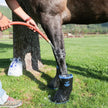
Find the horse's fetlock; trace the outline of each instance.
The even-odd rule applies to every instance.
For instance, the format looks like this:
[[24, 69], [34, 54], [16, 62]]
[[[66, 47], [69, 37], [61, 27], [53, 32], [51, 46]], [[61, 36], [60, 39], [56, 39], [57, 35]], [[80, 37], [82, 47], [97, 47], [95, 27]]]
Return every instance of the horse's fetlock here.
[[66, 54], [65, 55], [65, 50], [63, 49], [60, 49], [56, 50], [56, 53], [58, 57], [60, 60], [64, 59]]

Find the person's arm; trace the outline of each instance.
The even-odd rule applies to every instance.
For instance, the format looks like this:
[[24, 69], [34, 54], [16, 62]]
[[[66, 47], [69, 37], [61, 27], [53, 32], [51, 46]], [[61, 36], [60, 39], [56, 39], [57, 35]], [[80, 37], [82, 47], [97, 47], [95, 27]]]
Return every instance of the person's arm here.
[[37, 27], [37, 26], [33, 19], [27, 14], [26, 14], [19, 4], [16, 0], [5, 0], [11, 10], [15, 13], [21, 18], [25, 21], [27, 21], [27, 23], [28, 23], [36, 27]]
[[29, 17], [23, 10], [20, 6], [16, 0], [5, 0], [11, 10], [15, 13], [21, 18], [25, 21], [27, 21], [25, 20], [29, 18]]
[[10, 20], [0, 12], [0, 31], [2, 31], [10, 27], [10, 23], [9, 25]]

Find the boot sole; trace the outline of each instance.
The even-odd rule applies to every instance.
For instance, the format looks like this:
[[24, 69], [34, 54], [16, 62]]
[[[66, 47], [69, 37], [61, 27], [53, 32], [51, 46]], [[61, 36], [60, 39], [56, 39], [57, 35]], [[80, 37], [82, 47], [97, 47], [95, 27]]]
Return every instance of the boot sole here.
[[20, 107], [23, 103], [21, 103], [15, 106], [0, 106], [2, 108], [6, 107], [9, 108], [16, 108]]

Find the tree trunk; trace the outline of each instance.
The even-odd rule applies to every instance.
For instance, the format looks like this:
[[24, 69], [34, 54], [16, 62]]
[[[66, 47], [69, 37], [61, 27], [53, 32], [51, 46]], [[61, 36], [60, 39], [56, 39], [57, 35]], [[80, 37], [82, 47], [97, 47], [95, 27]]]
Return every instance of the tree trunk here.
[[[26, 27], [25, 26], [17, 25], [18, 26], [14, 26], [13, 29], [13, 47], [14, 57], [20, 57], [22, 60], [24, 69], [28, 70], [29, 71], [34, 70], [38, 70], [39, 66], [38, 64], [42, 62], [38, 62], [41, 60], [40, 54], [40, 50], [39, 39], [38, 34], [33, 32], [33, 31]], [[35, 17], [35, 16], [29, 2], [29, 0], [18, 0], [19, 3], [26, 13], [28, 13], [36, 22]], [[13, 13], [13, 20], [16, 21], [22, 21], [18, 16]]]

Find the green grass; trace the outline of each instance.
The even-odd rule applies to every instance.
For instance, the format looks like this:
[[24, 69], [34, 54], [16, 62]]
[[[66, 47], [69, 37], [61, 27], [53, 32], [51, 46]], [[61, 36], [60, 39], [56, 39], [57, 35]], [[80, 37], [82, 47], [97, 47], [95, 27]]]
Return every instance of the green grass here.
[[107, 108], [108, 106], [108, 37], [102, 37], [97, 37], [79, 38], [65, 39], [66, 57], [66, 58], [68, 73], [72, 73], [74, 77], [73, 84], [73, 90], [70, 96], [70, 101], [65, 104], [58, 104], [58, 105], [51, 102], [50, 103], [49, 97], [54, 95], [55, 91], [56, 90], [52, 90], [47, 87], [47, 83], [51, 80], [51, 78], [55, 76], [56, 72], [55, 67], [56, 65], [54, 57], [52, 53], [52, 51], [49, 44], [47, 44], [44, 40], [40, 40], [41, 44], [41, 50], [42, 62], [46, 65], [41, 71], [41, 76], [35, 77], [32, 73], [25, 71], [24, 70], [24, 75], [20, 77], [10, 77], [6, 75], [7, 71], [7, 69], [10, 63], [9, 59], [12, 58], [13, 54], [12, 47], [12, 41], [0, 41], [0, 80], [2, 81], [3, 87], [7, 92], [10, 96], [23, 100], [23, 106], [20, 107], [23, 108]]

